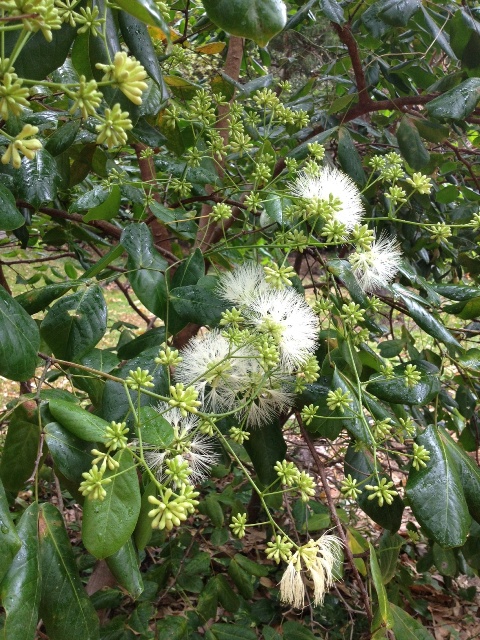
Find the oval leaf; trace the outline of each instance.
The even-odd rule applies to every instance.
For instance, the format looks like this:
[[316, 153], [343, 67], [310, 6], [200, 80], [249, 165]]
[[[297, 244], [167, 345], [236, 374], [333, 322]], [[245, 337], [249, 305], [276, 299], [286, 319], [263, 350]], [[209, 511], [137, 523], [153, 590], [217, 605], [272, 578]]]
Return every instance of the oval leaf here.
[[15, 199], [9, 189], [0, 183], [0, 230], [8, 231], [16, 229], [24, 225], [25, 223], [25, 219], [16, 207]]
[[119, 468], [112, 471], [107, 470], [105, 478], [111, 477], [111, 483], [104, 486], [107, 495], [103, 501], [91, 499], [85, 499], [83, 518], [83, 539], [85, 546], [90, 553], [100, 559], [108, 557], [115, 553], [128, 541], [134, 530], [140, 510], [141, 500], [136, 468], [128, 450], [122, 450], [114, 456], [119, 463]]
[[457, 467], [438, 431], [434, 426], [429, 426], [424, 433], [417, 437], [417, 443], [423, 446], [429, 451], [430, 459], [425, 467], [418, 471], [412, 467], [406, 486], [406, 491], [413, 513], [429, 537], [433, 538], [440, 546], [448, 548], [462, 546], [465, 542], [471, 521], [462, 487], [461, 480]]
[[3, 551], [0, 555], [0, 583], [10, 566], [15, 556], [19, 550], [22, 544], [14, 524], [10, 513], [9, 506], [2, 483], [0, 481], [0, 547]]
[[66, 479], [79, 484], [82, 480], [82, 473], [90, 469], [92, 461], [92, 455], [91, 453], [92, 445], [76, 437], [63, 428], [60, 424], [53, 422], [46, 425], [45, 430], [45, 439], [54, 462], [55, 466]]
[[0, 375], [12, 380], [23, 381], [33, 377], [37, 363], [37, 355], [40, 345], [40, 337], [37, 325], [20, 304], [16, 301], [0, 285]]
[[64, 297], [57, 301], [48, 312], [40, 327], [41, 334], [53, 352], [56, 357], [71, 361], [76, 361], [95, 347], [106, 331], [107, 323], [107, 308], [101, 288], [97, 284], [80, 289], [75, 293]]
[[131, 538], [115, 553], [107, 558], [106, 562], [110, 570], [120, 585], [136, 600], [144, 590], [143, 580], [139, 567], [139, 561], [138, 556]]
[[40, 562], [42, 574], [42, 592], [40, 613], [50, 638], [57, 640], [68, 640], [72, 638], [76, 640], [97, 640], [99, 636], [99, 619], [78, 575], [78, 570], [69, 538], [60, 512], [52, 504], [46, 503], [40, 507], [39, 520]]
[[106, 438], [105, 431], [110, 424], [101, 418], [72, 403], [57, 399], [53, 399], [49, 401], [49, 408], [52, 415], [60, 424], [72, 434], [83, 441], [92, 442], [104, 442]]

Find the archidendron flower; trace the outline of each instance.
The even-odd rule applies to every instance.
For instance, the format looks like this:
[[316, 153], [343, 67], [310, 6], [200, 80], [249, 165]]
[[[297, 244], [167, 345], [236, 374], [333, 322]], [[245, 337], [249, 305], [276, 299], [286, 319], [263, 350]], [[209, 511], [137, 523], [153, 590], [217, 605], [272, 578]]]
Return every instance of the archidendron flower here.
[[340, 560], [343, 543], [338, 537], [327, 532], [316, 540], [311, 540], [296, 551], [292, 556], [280, 583], [280, 598], [282, 602], [290, 604], [296, 608], [302, 608], [304, 604], [305, 586], [302, 573], [303, 566], [305, 572], [312, 579], [314, 586], [314, 606], [322, 605], [326, 591], [334, 584], [333, 570], [336, 563]]
[[35, 156], [36, 152], [42, 148], [42, 143], [37, 138], [29, 139], [25, 139], [38, 133], [39, 128], [26, 123], [20, 133], [13, 139], [11, 141], [1, 159], [2, 164], [6, 164], [11, 163], [15, 169], [19, 169], [21, 165], [21, 154], [25, 155], [31, 161]]
[[364, 209], [359, 190], [351, 178], [341, 171], [333, 167], [324, 167], [319, 175], [308, 175], [302, 172], [291, 186], [293, 194], [305, 200], [316, 204], [322, 201], [331, 204], [331, 220], [344, 225], [346, 232], [350, 232], [361, 220], [364, 213]]
[[387, 286], [394, 278], [398, 270], [402, 260], [402, 253], [399, 244], [396, 239], [383, 233], [378, 240], [374, 240], [369, 249], [365, 250], [361, 250], [357, 249], [349, 258], [353, 272], [359, 284], [364, 291], [373, 291], [379, 288]]
[[252, 262], [247, 262], [230, 272], [225, 273], [220, 277], [217, 289], [219, 295], [225, 300], [237, 306], [242, 307], [249, 304], [255, 296], [269, 288], [265, 278], [265, 273], [261, 266]]
[[99, 132], [96, 140], [97, 144], [105, 143], [109, 148], [121, 145], [127, 143], [127, 130], [134, 128], [129, 116], [128, 112], [123, 112], [119, 103], [116, 103], [112, 109], [107, 108], [100, 124], [96, 126], [96, 130]]
[[302, 296], [294, 288], [278, 289], [270, 288], [253, 296], [243, 313], [248, 323], [257, 331], [271, 336], [279, 349], [282, 367], [290, 373], [294, 368], [302, 365], [315, 350], [317, 342], [318, 324], [318, 318]]

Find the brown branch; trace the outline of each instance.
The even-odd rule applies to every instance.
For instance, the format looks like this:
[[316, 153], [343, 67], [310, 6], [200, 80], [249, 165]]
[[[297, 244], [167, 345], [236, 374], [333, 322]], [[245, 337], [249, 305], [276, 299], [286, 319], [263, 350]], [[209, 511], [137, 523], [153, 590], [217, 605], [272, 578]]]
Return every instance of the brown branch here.
[[359, 104], [366, 106], [373, 102], [367, 92], [367, 85], [358, 47], [357, 42], [354, 37], [349, 24], [342, 26], [332, 22], [332, 26], [337, 33], [341, 41], [347, 48], [349, 56], [351, 60], [359, 99]]
[[69, 257], [76, 257], [76, 253], [66, 252], [56, 255], [54, 255], [41, 258], [29, 259], [18, 260], [4, 261], [0, 259], [0, 265], [8, 266], [18, 264], [29, 264], [34, 263], [45, 262], [59, 259]]
[[345, 554], [359, 589], [367, 617], [371, 624], [373, 617], [369, 597], [364, 584], [355, 564], [353, 555], [348, 543], [348, 541], [337, 513], [322, 460], [317, 452], [308, 432], [305, 427], [303, 421], [299, 412], [294, 412], [303, 437], [308, 446], [324, 488], [330, 514], [340, 537], [344, 545]]
[[457, 158], [467, 169], [470, 175], [478, 190], [480, 190], [480, 182], [478, 178], [473, 171], [472, 164], [465, 159], [460, 152], [460, 150], [451, 143], [445, 140], [443, 144], [452, 150]]

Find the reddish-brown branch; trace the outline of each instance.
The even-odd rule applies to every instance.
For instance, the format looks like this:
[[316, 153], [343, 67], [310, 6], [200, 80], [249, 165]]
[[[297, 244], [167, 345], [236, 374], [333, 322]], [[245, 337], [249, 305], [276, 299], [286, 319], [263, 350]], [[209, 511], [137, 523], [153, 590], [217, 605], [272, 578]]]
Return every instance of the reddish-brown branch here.
[[344, 551], [356, 582], [358, 586], [368, 620], [371, 622], [373, 618], [369, 597], [362, 579], [355, 564], [353, 555], [348, 543], [348, 541], [337, 513], [323, 463], [315, 447], [299, 413], [295, 412], [296, 418], [300, 428], [303, 437], [309, 449], [316, 466], [319, 475], [323, 485], [330, 514], [337, 530], [338, 534], [344, 545]]
[[452, 150], [455, 155], [459, 161], [466, 167], [470, 175], [478, 190], [480, 190], [480, 182], [473, 170], [472, 164], [465, 159], [462, 155], [459, 149], [454, 145], [447, 141], [444, 141], [443, 144]]
[[367, 92], [367, 84], [361, 60], [357, 42], [354, 37], [348, 24], [344, 26], [335, 23], [331, 23], [334, 29], [337, 33], [341, 41], [347, 48], [349, 56], [351, 60], [353, 70], [359, 98], [359, 104], [365, 106], [371, 103], [372, 101]]
[[66, 252], [60, 254], [48, 256], [42, 258], [28, 259], [23, 259], [7, 261], [0, 260], [0, 265], [11, 266], [9, 265], [24, 264], [31, 264], [35, 263], [51, 261], [68, 257], [76, 257], [76, 254], [70, 252]]

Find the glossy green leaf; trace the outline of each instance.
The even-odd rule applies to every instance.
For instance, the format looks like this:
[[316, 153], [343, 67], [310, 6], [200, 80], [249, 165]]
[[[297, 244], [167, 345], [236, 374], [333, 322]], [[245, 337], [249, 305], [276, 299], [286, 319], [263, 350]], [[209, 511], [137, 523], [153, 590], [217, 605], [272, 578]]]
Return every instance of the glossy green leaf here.
[[323, 12], [328, 19], [333, 22], [337, 24], [341, 24], [345, 23], [345, 18], [343, 10], [341, 6], [337, 0], [320, 0], [320, 7]]
[[83, 441], [95, 443], [97, 442], [101, 443], [106, 440], [105, 431], [110, 423], [75, 404], [57, 399], [49, 400], [49, 408], [52, 415], [60, 424], [72, 434]]
[[40, 561], [42, 576], [42, 592], [40, 608], [40, 615], [45, 625], [50, 640], [97, 640], [99, 636], [99, 620], [94, 608], [85, 591], [79, 576], [71, 544], [61, 514], [55, 506], [45, 502], [40, 508], [39, 521]]
[[[103, 393], [105, 386], [105, 379], [83, 370], [72, 367], [68, 370], [74, 385], [88, 394], [93, 406], [98, 407], [101, 403]], [[79, 364], [100, 371], [108, 373], [114, 369], [119, 365], [119, 360], [115, 354], [107, 350], [95, 348], [79, 359]]]
[[83, 218], [84, 222], [89, 222], [95, 220], [109, 220], [115, 217], [119, 212], [121, 200], [121, 194], [119, 185], [113, 184], [107, 197], [103, 202], [92, 208], [88, 212]]
[[142, 593], [144, 589], [143, 581], [139, 566], [139, 558], [131, 538], [115, 553], [106, 558], [107, 565], [119, 584], [128, 592], [133, 599], [137, 599]]
[[56, 132], [49, 137], [45, 145], [45, 149], [54, 157], [59, 155], [71, 147], [80, 129], [80, 122], [76, 121], [70, 121], [59, 127]]
[[199, 285], [177, 287], [170, 292], [170, 300], [173, 307], [182, 320], [202, 325], [215, 326], [219, 323], [222, 314], [227, 308], [227, 304], [218, 297], [215, 293], [208, 289]]
[[167, 296], [165, 282], [165, 270], [168, 265], [167, 261], [159, 254], [153, 245], [153, 240], [150, 230], [143, 222], [139, 224], [131, 224], [124, 229], [121, 239], [121, 243], [129, 255], [127, 262], [128, 278], [132, 287], [139, 299], [147, 309], [162, 319], [165, 317]]
[[421, 3], [417, 0], [381, 0], [377, 3], [379, 7], [379, 17], [387, 23], [394, 26], [405, 26], [417, 10], [420, 9]]
[[273, 468], [277, 461], [284, 460], [287, 447], [284, 439], [282, 430], [277, 422], [274, 421], [264, 426], [252, 429], [250, 433], [249, 439], [244, 441], [244, 446], [252, 461], [255, 471], [263, 485], [267, 486], [278, 480], [278, 476]]
[[464, 494], [471, 515], [480, 525], [480, 470], [477, 464], [451, 437], [445, 429], [439, 429], [439, 435], [448, 453], [457, 466]]
[[471, 520], [468, 510], [457, 465], [448, 450], [437, 429], [433, 426], [429, 426], [426, 431], [417, 437], [417, 443], [425, 447], [429, 452], [430, 458], [426, 467], [419, 470], [412, 468], [410, 472], [406, 487], [406, 493], [414, 515], [429, 537], [433, 538], [439, 545], [446, 548], [462, 546], [465, 542]]
[[27, 201], [36, 208], [38, 208], [53, 201], [56, 197], [59, 178], [56, 160], [46, 149], [42, 149], [36, 153], [35, 157], [31, 160], [24, 158], [20, 168], [15, 175], [19, 199]]
[[118, 357], [121, 359], [130, 359], [136, 357], [144, 351], [153, 347], [160, 349], [161, 345], [165, 342], [165, 327], [156, 327], [156, 328], [149, 330], [118, 348]]
[[382, 577], [382, 575], [375, 550], [371, 543], [368, 543], [370, 555], [370, 566], [371, 574], [376, 593], [377, 593], [380, 617], [384, 626], [388, 628], [391, 627], [392, 622], [392, 618], [390, 610], [390, 604], [388, 601], [386, 592]]
[[380, 539], [379, 546], [377, 553], [377, 557], [381, 573], [382, 581], [384, 585], [388, 584], [395, 575], [401, 546], [405, 543], [403, 539], [399, 534], [385, 531]]
[[327, 264], [330, 272], [344, 283], [348, 290], [354, 302], [361, 305], [364, 309], [368, 304], [368, 299], [358, 283], [352, 271], [350, 263], [346, 260], [330, 259]]
[[396, 640], [433, 640], [433, 637], [423, 625], [411, 616], [402, 608], [394, 604], [390, 603], [390, 607], [393, 622], [392, 629], [395, 635]]
[[241, 626], [237, 624], [234, 625], [226, 623], [215, 623], [209, 628], [217, 640], [257, 640], [257, 634], [251, 629], [245, 626]]
[[31, 476], [34, 470], [40, 439], [40, 427], [38, 423], [38, 413], [24, 404], [19, 406], [11, 416], [0, 462], [0, 478], [4, 486], [8, 491], [17, 492]]
[[154, 0], [118, 0], [117, 4], [125, 11], [133, 16], [143, 23], [158, 27], [163, 31], [168, 41], [170, 37], [170, 29], [161, 12]]
[[172, 425], [156, 410], [151, 406], [145, 406], [140, 408], [139, 417], [142, 430], [142, 438], [143, 442], [159, 447], [163, 448], [169, 445], [174, 439], [174, 431]]
[[199, 279], [205, 275], [205, 261], [202, 252], [198, 248], [181, 262], [178, 266], [172, 278], [171, 285], [171, 289], [184, 286], [196, 285]]
[[[385, 503], [380, 507], [377, 499], [367, 500], [370, 493], [364, 486], [368, 484], [374, 485], [378, 484], [376, 479], [375, 472], [374, 460], [369, 450], [357, 451], [355, 445], [350, 445], [346, 453], [344, 471], [346, 476], [349, 474], [357, 481], [362, 493], [358, 496], [357, 501], [361, 509], [373, 520], [378, 524], [391, 532], [395, 532], [399, 529], [404, 508], [403, 502], [398, 495], [394, 496], [393, 502], [389, 505]], [[392, 479], [383, 472], [380, 465], [378, 465], [378, 479], [386, 478], [388, 482]]]
[[432, 549], [434, 563], [440, 574], [445, 576], [454, 577], [457, 573], [457, 564], [455, 554], [452, 549], [445, 549], [436, 543], [434, 543]]
[[15, 300], [0, 285], [0, 375], [12, 380], [23, 381], [33, 376], [37, 363], [37, 355], [40, 345], [40, 337], [37, 325], [19, 303]]
[[121, 466], [113, 471], [107, 470], [104, 477], [111, 478], [111, 483], [104, 485], [107, 494], [104, 500], [86, 499], [84, 504], [83, 521], [83, 541], [88, 551], [97, 558], [105, 558], [117, 552], [130, 538], [135, 528], [140, 510], [141, 499], [136, 467], [129, 450], [122, 450], [114, 456]]
[[16, 206], [15, 199], [12, 193], [7, 187], [0, 183], [0, 230], [9, 231], [19, 228], [25, 224], [25, 219]]
[[13, 560], [20, 548], [22, 544], [11, 516], [8, 503], [3, 486], [0, 480], [0, 547], [3, 551], [0, 555], [0, 583], [8, 570]]
[[253, 597], [254, 590], [251, 576], [243, 569], [239, 565], [233, 558], [228, 565], [228, 574], [235, 584], [240, 594], [247, 600]]
[[367, 391], [380, 399], [390, 403], [406, 404], [411, 405], [423, 405], [429, 402], [435, 398], [439, 392], [441, 387], [437, 372], [427, 363], [423, 361], [415, 361], [414, 363], [421, 375], [421, 380], [412, 386], [407, 386], [404, 374], [406, 364], [399, 365], [393, 369], [394, 378], [390, 378], [375, 375], [368, 384]]
[[304, 624], [300, 622], [292, 621], [287, 621], [282, 625], [283, 639], [286, 640], [314, 640], [316, 637], [312, 631]]
[[148, 499], [151, 495], [156, 496], [157, 492], [157, 487], [153, 480], [145, 487], [142, 495], [140, 512], [134, 532], [134, 539], [138, 550], [141, 551], [147, 546], [152, 536], [153, 530], [151, 525], [152, 519], [147, 514], [152, 510], [152, 506]]
[[231, 34], [251, 39], [263, 47], [278, 33], [284, 28], [287, 20], [286, 5], [280, 0], [202, 0], [208, 16], [217, 26]]
[[48, 312], [41, 325], [40, 330], [42, 336], [52, 350], [56, 357], [70, 361], [76, 361], [94, 348], [103, 336], [107, 326], [107, 308], [101, 287], [96, 284], [89, 286], [81, 287], [77, 292], [63, 297], [54, 304]]
[[353, 140], [348, 130], [341, 126], [338, 132], [338, 159], [343, 170], [359, 185], [364, 185], [366, 181], [365, 173], [362, 164], [362, 160], [357, 150]]
[[468, 350], [465, 354], [459, 356], [458, 361], [463, 369], [467, 369], [471, 374], [480, 373], [480, 349], [476, 348], [473, 348]]
[[144, 67], [148, 74], [155, 82], [161, 91], [161, 103], [168, 99], [168, 92], [164, 82], [162, 72], [152, 40], [147, 28], [146, 24], [127, 11], [120, 11], [118, 14], [118, 20], [120, 28], [126, 44], [132, 54]]
[[59, 282], [61, 283], [52, 284], [39, 288], [29, 290], [15, 297], [15, 301], [19, 303], [25, 310], [28, 314], [32, 315], [43, 310], [51, 304], [55, 300], [62, 296], [72, 288], [73, 284], [68, 282]]
[[0, 585], [0, 596], [6, 615], [4, 627], [0, 631], [0, 640], [35, 640], [41, 589], [41, 577], [39, 563], [38, 534], [38, 504], [34, 503], [25, 510], [17, 524], [17, 532], [21, 543], [21, 547], [12, 562], [6, 575]]
[[440, 120], [450, 120], [463, 121], [475, 108], [480, 98], [480, 78], [473, 77], [466, 80], [450, 90], [429, 102], [426, 107], [430, 116]]
[[420, 137], [419, 131], [411, 119], [404, 115], [399, 125], [397, 131], [397, 139], [401, 153], [409, 165], [416, 171], [420, 170], [427, 165], [430, 159], [430, 155]]
[[407, 312], [420, 327], [430, 335], [446, 345], [448, 349], [454, 353], [458, 349], [463, 349], [459, 343], [437, 318], [425, 309], [421, 304], [409, 297], [404, 297], [403, 301], [407, 309]]
[[45, 439], [56, 468], [63, 476], [74, 483], [79, 484], [83, 480], [82, 473], [87, 471], [91, 468], [93, 456], [91, 455], [92, 444], [78, 438], [72, 434], [58, 423], [52, 422], [45, 426]]
[[455, 54], [450, 45], [448, 36], [445, 32], [444, 24], [442, 23], [439, 27], [431, 16], [426, 7], [422, 6], [421, 8], [427, 29], [428, 29], [432, 36], [432, 41], [439, 45], [442, 50], [454, 61], [456, 58]]
[[[24, 45], [15, 61], [15, 72], [19, 77], [35, 80], [43, 80], [64, 64], [75, 36], [77, 29], [63, 22], [61, 28], [51, 30], [51, 42], [47, 41], [41, 30], [31, 35]], [[9, 56], [19, 35], [19, 30], [5, 34], [6, 46], [5, 57]]]

